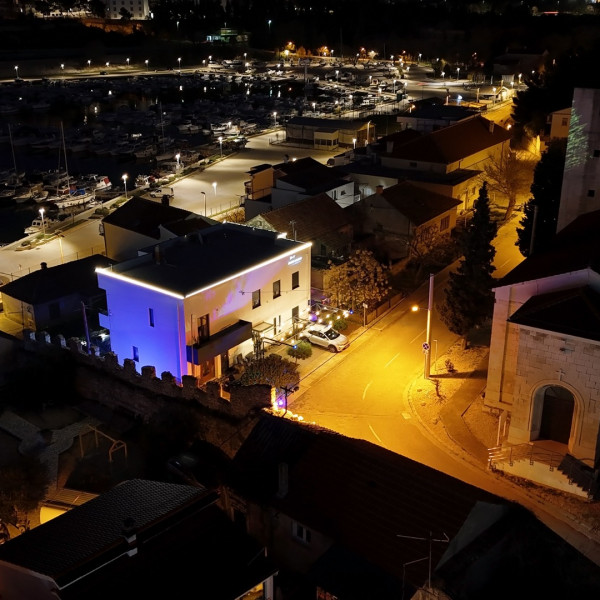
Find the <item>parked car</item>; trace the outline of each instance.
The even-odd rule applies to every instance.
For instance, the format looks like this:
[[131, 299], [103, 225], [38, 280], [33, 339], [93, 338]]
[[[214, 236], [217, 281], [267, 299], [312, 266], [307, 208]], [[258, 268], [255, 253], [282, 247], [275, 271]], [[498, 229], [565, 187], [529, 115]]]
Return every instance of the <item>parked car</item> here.
[[349, 339], [329, 325], [319, 324], [311, 324], [300, 334], [300, 339], [305, 339], [313, 344], [321, 346], [332, 352], [340, 352], [349, 346]]

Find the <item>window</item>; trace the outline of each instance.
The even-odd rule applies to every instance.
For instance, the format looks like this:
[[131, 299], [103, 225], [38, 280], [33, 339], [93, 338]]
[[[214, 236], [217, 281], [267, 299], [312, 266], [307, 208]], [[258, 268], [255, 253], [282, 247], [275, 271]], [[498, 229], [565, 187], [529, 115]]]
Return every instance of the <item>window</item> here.
[[149, 323], [150, 327], [154, 327], [155, 326], [154, 315], [154, 310], [151, 308], [148, 309]]
[[450, 217], [449, 216], [445, 216], [447, 217], [442, 218], [440, 222], [440, 231], [444, 231], [449, 228]]
[[273, 282], [273, 298], [278, 298], [281, 294], [281, 289], [280, 280], [278, 280]]
[[139, 362], [139, 351], [138, 347], [134, 346], [132, 348], [133, 359], [135, 362]]
[[295, 271], [297, 272], [292, 273], [292, 289], [295, 289], [299, 287], [299, 271]]
[[261, 294], [260, 290], [256, 290], [252, 292], [252, 307], [253, 309], [257, 308], [261, 306]]
[[587, 191], [587, 197], [593, 198], [594, 196], [595, 198], [595, 190], [593, 189], [591, 189]]
[[312, 536], [311, 531], [299, 523], [293, 522], [292, 524], [293, 534], [296, 539], [305, 543], [310, 544]]
[[198, 342], [202, 342], [208, 340], [210, 336], [209, 327], [209, 316], [207, 313], [206, 315], [199, 317], [197, 323], [198, 338]]

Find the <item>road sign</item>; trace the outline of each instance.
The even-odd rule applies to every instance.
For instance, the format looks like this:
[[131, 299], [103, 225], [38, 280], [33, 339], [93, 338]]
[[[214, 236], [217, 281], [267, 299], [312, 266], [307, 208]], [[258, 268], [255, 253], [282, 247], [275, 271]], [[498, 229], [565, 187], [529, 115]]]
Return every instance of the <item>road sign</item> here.
[[428, 352], [430, 348], [430, 345], [426, 342], [425, 341], [422, 345], [423, 350], [424, 352]]

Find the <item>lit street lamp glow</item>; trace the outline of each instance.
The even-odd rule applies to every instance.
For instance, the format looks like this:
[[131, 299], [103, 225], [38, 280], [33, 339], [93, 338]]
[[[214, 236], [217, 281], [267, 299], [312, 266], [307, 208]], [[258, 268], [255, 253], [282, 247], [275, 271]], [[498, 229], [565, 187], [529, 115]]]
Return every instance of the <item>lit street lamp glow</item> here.
[[215, 197], [217, 193], [217, 182], [213, 182], [212, 184], [214, 191]]
[[122, 179], [124, 183], [125, 198], [127, 201], [128, 196], [127, 195], [127, 182], [128, 176], [127, 174], [123, 174], [122, 177]]
[[39, 211], [42, 223], [42, 233], [44, 237], [45, 235], [45, 225], [44, 214], [45, 210], [44, 208], [40, 208]]
[[129, 67], [130, 63], [130, 58], [126, 58], [127, 67]]
[[220, 153], [221, 159], [223, 156], [223, 152], [222, 147], [223, 137], [221, 136], [220, 135], [218, 139], [220, 146]]
[[459, 79], [459, 75], [460, 69], [458, 66], [457, 71], [457, 82]]
[[16, 74], [16, 79], [18, 79], [19, 78], [18, 73], [18, 68], [20, 67], [16, 66], [13, 68], [15, 68]]
[[147, 69], [148, 71], [149, 67], [149, 61], [150, 60], [146, 59], [145, 62]]
[[205, 218], [207, 215], [206, 198], [206, 194], [203, 190], [201, 193], [204, 197], [204, 214]]
[[274, 127], [277, 127], [277, 112], [273, 112], [274, 123]]
[[181, 57], [178, 57], [178, 69], [181, 70]]

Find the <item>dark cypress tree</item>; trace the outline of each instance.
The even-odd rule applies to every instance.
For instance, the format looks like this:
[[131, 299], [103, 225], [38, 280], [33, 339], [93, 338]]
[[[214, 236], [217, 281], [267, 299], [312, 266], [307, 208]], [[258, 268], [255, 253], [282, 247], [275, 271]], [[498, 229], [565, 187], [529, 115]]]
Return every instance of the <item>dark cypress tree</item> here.
[[549, 145], [535, 168], [531, 190], [532, 196], [524, 206], [524, 215], [520, 222], [521, 228], [517, 228], [517, 240], [516, 244], [521, 254], [526, 257], [532, 253], [548, 248], [551, 244], [556, 232], [566, 152], [566, 140], [554, 140]]
[[482, 325], [492, 316], [494, 299], [492, 289], [494, 282], [492, 274], [496, 267], [492, 265], [496, 250], [492, 244], [497, 232], [497, 226], [491, 219], [487, 186], [485, 181], [474, 204], [474, 215], [460, 237], [460, 243], [462, 258], [456, 271], [450, 273], [448, 285], [445, 291], [445, 302], [437, 308], [441, 318], [450, 331], [462, 337], [464, 347], [466, 347], [468, 334], [474, 328]]

